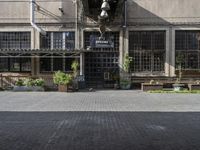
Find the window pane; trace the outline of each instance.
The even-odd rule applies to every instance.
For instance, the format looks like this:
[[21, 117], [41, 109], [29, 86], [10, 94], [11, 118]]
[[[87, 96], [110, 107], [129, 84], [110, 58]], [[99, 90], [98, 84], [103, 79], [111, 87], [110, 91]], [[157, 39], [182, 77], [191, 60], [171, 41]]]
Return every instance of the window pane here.
[[21, 71], [31, 71], [31, 59], [29, 58], [21, 58]]
[[31, 45], [31, 39], [30, 41], [31, 36], [30, 32], [1, 32], [0, 35], [0, 48], [3, 49], [28, 49], [26, 48], [30, 49]]
[[20, 58], [10, 58], [10, 71], [20, 71]]
[[63, 69], [63, 58], [53, 58], [53, 71], [60, 71], [58, 70], [62, 71]]
[[8, 71], [8, 58], [0, 58], [0, 72], [3, 71], [1, 72], [5, 71]]
[[51, 71], [51, 58], [41, 58], [40, 61], [40, 70], [41, 72], [46, 71]]
[[63, 47], [63, 34], [59, 32], [54, 32], [53, 35], [53, 48], [58, 49], [62, 49]]
[[51, 35], [48, 31], [47, 35], [45, 35], [45, 36], [40, 34], [40, 47], [44, 49], [50, 49], [51, 47]]
[[[183, 69], [187, 69], [191, 70], [194, 69], [198, 70], [200, 66], [200, 58], [198, 55], [200, 51], [200, 31], [192, 31], [186, 30], [184, 31], [176, 31], [176, 47], [175, 45], [176, 51], [176, 61], [177, 61], [179, 55], [181, 55], [183, 56], [182, 63], [181, 62], [182, 66]], [[176, 63], [176, 69], [178, 69], [178, 64]]]
[[131, 64], [131, 71], [134, 72], [151, 72], [155, 71], [155, 72], [159, 71], [164, 72], [165, 54], [166, 40], [165, 35], [166, 37], [165, 31], [133, 31], [129, 32], [129, 56], [133, 58], [133, 62]]
[[65, 71], [71, 71], [72, 70], [71, 68], [72, 62], [76, 59], [74, 58], [65, 58]]
[[66, 49], [73, 50], [75, 47], [75, 33], [73, 32], [65, 32], [65, 45]]

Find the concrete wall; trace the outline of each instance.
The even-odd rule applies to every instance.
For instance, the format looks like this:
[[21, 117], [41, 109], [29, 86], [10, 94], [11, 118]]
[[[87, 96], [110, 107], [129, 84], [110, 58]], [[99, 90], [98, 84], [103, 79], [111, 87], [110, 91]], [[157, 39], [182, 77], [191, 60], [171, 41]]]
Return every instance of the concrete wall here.
[[[154, 22], [161, 23], [169, 23], [173, 22], [177, 23], [190, 22], [200, 22], [200, 7], [199, 0], [128, 0], [128, 17], [129, 22], [135, 22], [156, 23]], [[36, 13], [37, 22], [53, 22], [53, 23], [62, 21], [67, 22], [74, 22], [75, 18], [75, 6], [71, 0], [66, 0], [62, 2], [60, 1], [53, 1], [43, 0], [43, 2], [38, 2], [42, 9]], [[29, 20], [29, 0], [24, 0], [28, 2], [0, 2], [0, 23], [27, 23]], [[58, 7], [63, 7], [64, 15], [59, 11]]]
[[200, 22], [200, 7], [199, 0], [128, 0], [128, 14], [129, 22], [133, 22], [158, 23], [176, 23], [195, 22]]
[[[40, 22], [42, 23], [49, 22], [53, 22], [53, 23], [65, 21], [66, 22], [70, 22], [75, 20], [75, 5], [69, 0], [63, 2], [59, 1], [58, 2], [54, 1], [43, 0], [42, 2], [38, 2], [40, 9], [36, 11], [36, 22]], [[25, 0], [28, 2], [0, 2], [0, 23], [28, 23], [29, 21], [29, 13], [30, 15], [29, 6], [29, 0]], [[63, 14], [59, 11], [59, 7], [62, 7], [64, 11], [64, 14]]]

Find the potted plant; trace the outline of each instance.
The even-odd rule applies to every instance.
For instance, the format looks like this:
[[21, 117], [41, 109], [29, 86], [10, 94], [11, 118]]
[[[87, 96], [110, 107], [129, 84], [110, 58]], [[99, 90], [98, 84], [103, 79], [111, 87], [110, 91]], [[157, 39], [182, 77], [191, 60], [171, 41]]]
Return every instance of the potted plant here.
[[17, 80], [13, 89], [13, 91], [44, 91], [44, 80], [42, 79], [35, 79], [28, 78], [24, 79], [19, 79], [18, 82]]
[[142, 87], [141, 85], [142, 89], [141, 87], [142, 91], [158, 90], [163, 90], [163, 83], [157, 82], [159, 81], [152, 80], [148, 83], [142, 83]]
[[184, 59], [184, 56], [182, 54], [178, 54], [176, 58], [176, 62], [178, 66], [178, 77], [175, 83], [176, 84], [173, 84], [174, 91], [178, 91], [182, 90], [185, 85], [181, 83], [182, 75], [182, 63]]
[[79, 89], [78, 84], [78, 80], [77, 76], [78, 78], [79, 66], [80, 66], [78, 60], [74, 60], [72, 63], [71, 68], [73, 72], [73, 87], [76, 91], [77, 90]]
[[195, 90], [200, 90], [200, 80], [196, 80], [194, 83], [190, 84], [188, 84], [188, 87], [190, 91]]
[[59, 71], [58, 71], [54, 73], [53, 78], [54, 83], [58, 85], [58, 91], [61, 92], [66, 92], [70, 91], [70, 87], [69, 87], [72, 82], [73, 77], [72, 76], [71, 74], [67, 74], [63, 72]]
[[130, 89], [131, 87], [131, 77], [129, 72], [130, 70], [130, 64], [132, 61], [132, 57], [128, 57], [130, 56], [127, 54], [125, 54], [123, 66], [122, 64], [122, 70], [120, 80], [120, 85], [121, 89]]

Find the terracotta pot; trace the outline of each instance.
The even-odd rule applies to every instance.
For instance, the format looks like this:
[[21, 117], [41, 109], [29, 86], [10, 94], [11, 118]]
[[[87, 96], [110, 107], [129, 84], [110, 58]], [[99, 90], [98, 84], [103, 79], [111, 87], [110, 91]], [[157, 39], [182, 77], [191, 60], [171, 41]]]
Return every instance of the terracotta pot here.
[[58, 91], [61, 92], [68, 92], [68, 85], [58, 85]]

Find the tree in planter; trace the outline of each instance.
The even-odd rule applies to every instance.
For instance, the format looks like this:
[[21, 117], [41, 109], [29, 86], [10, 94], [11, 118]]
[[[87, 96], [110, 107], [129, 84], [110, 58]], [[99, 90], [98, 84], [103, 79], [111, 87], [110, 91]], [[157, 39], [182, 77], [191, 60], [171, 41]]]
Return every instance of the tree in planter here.
[[53, 78], [54, 83], [58, 85], [58, 90], [61, 92], [65, 92], [69, 91], [69, 86], [72, 82], [73, 78], [71, 74], [67, 74], [63, 72], [59, 71], [58, 71], [54, 73]]
[[77, 78], [80, 64], [79, 66], [79, 64], [78, 60], [74, 60], [72, 63], [71, 68], [73, 72], [73, 88], [76, 90], [78, 90], [78, 83]]
[[125, 54], [124, 58], [124, 62], [122, 66], [122, 75], [120, 79], [120, 87], [123, 89], [130, 89], [131, 85], [131, 78], [129, 73], [130, 71], [130, 65], [132, 61], [132, 57], [128, 57], [130, 56], [127, 54]]
[[184, 59], [184, 55], [179, 53], [176, 58], [176, 63], [178, 66], [178, 78], [176, 79], [176, 83], [174, 84], [173, 85], [175, 91], [179, 91], [183, 89], [184, 85], [185, 84], [181, 84], [182, 74], [182, 64]]

